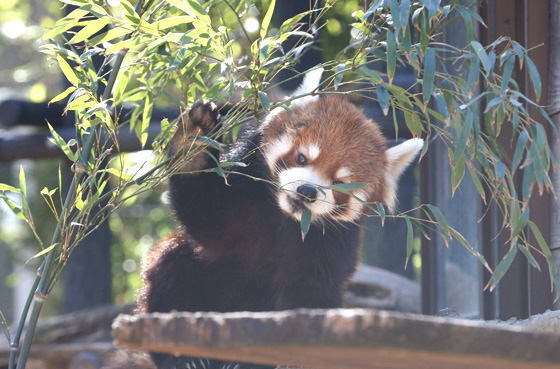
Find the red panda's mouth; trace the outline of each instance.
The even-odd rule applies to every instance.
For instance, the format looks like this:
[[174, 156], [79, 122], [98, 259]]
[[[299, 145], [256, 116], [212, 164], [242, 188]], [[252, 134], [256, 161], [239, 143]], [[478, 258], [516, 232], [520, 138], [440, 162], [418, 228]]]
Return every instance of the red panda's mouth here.
[[290, 196], [288, 196], [289, 202], [294, 212], [298, 212], [302, 211], [307, 208], [307, 207], [303, 201], [297, 198], [293, 198]]

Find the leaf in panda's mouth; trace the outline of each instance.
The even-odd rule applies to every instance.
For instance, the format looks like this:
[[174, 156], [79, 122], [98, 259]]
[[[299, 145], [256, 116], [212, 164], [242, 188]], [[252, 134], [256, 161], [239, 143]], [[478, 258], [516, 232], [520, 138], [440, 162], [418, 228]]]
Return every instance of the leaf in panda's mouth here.
[[311, 221], [312, 215], [311, 211], [307, 208], [302, 211], [301, 220], [301, 225], [302, 241], [304, 241], [305, 237], [308, 232], [310, 228]]

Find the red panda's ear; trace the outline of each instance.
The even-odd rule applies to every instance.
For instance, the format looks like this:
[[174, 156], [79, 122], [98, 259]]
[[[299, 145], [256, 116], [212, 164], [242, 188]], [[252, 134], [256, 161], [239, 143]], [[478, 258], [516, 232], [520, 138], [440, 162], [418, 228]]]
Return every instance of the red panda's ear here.
[[[291, 96], [296, 97], [300, 95], [305, 95], [315, 91], [320, 84], [322, 75], [324, 68], [317, 68], [308, 71], [305, 75], [302, 83]], [[308, 95], [296, 99], [291, 102], [291, 106], [304, 106], [313, 101], [319, 99], [319, 95]]]
[[422, 148], [424, 144], [423, 140], [419, 138], [413, 138], [390, 148], [385, 151], [387, 160], [386, 183], [386, 190], [384, 202], [388, 207], [390, 211], [394, 211], [396, 206], [397, 199], [396, 196], [398, 179]]

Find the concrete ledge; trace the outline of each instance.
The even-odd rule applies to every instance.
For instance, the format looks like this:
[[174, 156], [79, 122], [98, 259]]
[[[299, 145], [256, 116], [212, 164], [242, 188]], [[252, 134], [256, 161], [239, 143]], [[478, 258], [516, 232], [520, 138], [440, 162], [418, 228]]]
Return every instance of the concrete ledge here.
[[150, 314], [134, 316], [120, 315], [113, 324], [113, 333], [116, 345], [178, 355], [204, 357], [227, 360], [323, 369], [406, 368], [477, 368], [503, 369], [558, 368], [560, 364], [560, 335], [527, 330], [519, 326], [499, 326], [482, 322], [426, 316], [386, 311], [356, 309], [304, 310], [252, 313], [188, 313]]

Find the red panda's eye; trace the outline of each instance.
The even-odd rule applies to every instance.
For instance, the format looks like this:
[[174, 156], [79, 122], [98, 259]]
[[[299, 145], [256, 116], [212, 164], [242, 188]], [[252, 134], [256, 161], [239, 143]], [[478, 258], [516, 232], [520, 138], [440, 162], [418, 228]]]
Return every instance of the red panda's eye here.
[[333, 185], [339, 185], [344, 183], [345, 182], [339, 181], [333, 181]]
[[302, 153], [298, 154], [296, 159], [297, 163], [297, 164], [302, 166], [307, 165], [307, 159]]

